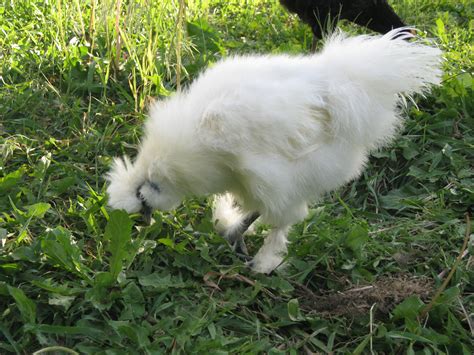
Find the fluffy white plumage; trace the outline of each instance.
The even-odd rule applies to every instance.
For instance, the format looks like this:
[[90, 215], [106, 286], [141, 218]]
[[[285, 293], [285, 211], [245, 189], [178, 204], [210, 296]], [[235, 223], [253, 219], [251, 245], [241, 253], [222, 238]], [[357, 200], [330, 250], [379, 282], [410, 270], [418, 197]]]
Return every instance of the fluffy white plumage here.
[[[268, 273], [280, 264], [286, 251], [286, 237], [289, 227], [306, 216], [308, 204], [316, 202], [319, 197], [357, 177], [363, 168], [370, 151], [391, 140], [402, 121], [397, 106], [400, 94], [424, 93], [431, 85], [440, 83], [441, 50], [413, 41], [405, 41], [406, 34], [394, 39], [404, 29], [397, 29], [383, 36], [360, 36], [348, 38], [341, 34], [334, 35], [325, 45], [321, 53], [307, 56], [245, 56], [225, 59], [203, 73], [187, 90], [153, 106], [145, 126], [145, 135], [135, 162], [116, 160], [108, 177], [110, 184], [108, 188], [110, 206], [137, 213], [144, 204], [154, 209], [171, 210], [186, 197], [195, 195], [228, 194], [217, 198], [217, 215], [225, 229], [235, 225], [246, 213], [259, 212], [264, 223], [274, 226], [252, 263], [253, 270]], [[229, 199], [234, 199], [240, 206], [237, 211]]]

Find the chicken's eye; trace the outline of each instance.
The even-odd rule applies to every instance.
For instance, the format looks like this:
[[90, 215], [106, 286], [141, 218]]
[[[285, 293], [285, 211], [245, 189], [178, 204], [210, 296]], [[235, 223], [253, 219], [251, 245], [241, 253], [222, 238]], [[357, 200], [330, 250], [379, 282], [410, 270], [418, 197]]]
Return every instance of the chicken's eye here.
[[161, 189], [158, 184], [157, 184], [153, 182], [149, 182], [150, 187], [156, 192], [159, 193], [161, 192]]

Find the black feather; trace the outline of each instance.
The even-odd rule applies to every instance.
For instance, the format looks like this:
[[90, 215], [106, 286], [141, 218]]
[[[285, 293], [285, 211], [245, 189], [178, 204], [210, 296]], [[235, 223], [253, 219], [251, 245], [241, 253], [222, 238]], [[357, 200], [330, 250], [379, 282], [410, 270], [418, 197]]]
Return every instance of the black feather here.
[[338, 20], [345, 19], [352, 22], [383, 34], [388, 32], [393, 29], [406, 26], [405, 24], [395, 12], [386, 0], [280, 0], [280, 3], [290, 11], [297, 14], [303, 22], [307, 23], [312, 28], [315, 38], [322, 38], [323, 34], [326, 30], [330, 30], [336, 25]]

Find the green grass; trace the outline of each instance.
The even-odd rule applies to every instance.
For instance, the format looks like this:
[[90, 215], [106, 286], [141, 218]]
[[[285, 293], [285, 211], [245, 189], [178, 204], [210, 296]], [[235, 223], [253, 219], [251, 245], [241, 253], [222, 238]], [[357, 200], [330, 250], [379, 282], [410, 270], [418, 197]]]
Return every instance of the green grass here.
[[[205, 200], [187, 200], [173, 213], [155, 213], [156, 224], [142, 228], [134, 216], [106, 209], [105, 175], [112, 157], [126, 153], [134, 156], [150, 97], [166, 97], [176, 90], [178, 74], [184, 86], [203, 68], [221, 58], [237, 53], [305, 53], [311, 45], [311, 31], [283, 10], [275, 0], [232, 1], [214, 0], [189, 1], [182, 29], [178, 24], [179, 1], [113, 1], [19, 0], [0, 3], [0, 353], [29, 353], [50, 347], [63, 347], [59, 352], [123, 354], [138, 353], [360, 353], [473, 354], [474, 273], [472, 236], [468, 255], [461, 260], [449, 284], [426, 317], [422, 311], [444, 279], [437, 274], [452, 267], [461, 249], [466, 231], [465, 212], [474, 205], [474, 149], [473, 8], [469, 0], [401, 0], [392, 2], [402, 17], [424, 31], [422, 35], [434, 39], [446, 53], [444, 84], [408, 107], [405, 130], [391, 146], [374, 154], [361, 179], [331, 194], [313, 209], [307, 219], [293, 228], [287, 269], [269, 276], [251, 274], [212, 229], [209, 206]], [[357, 310], [348, 303], [343, 311], [320, 308], [330, 300], [337, 300], [341, 293], [364, 305]], [[425, 286], [423, 291], [400, 292], [397, 280], [411, 280]], [[247, 239], [252, 254], [257, 251], [266, 227], [259, 227], [256, 236]], [[379, 299], [362, 288], [385, 280], [379, 291], [390, 295]], [[345, 30], [358, 34], [364, 30], [342, 23]]]

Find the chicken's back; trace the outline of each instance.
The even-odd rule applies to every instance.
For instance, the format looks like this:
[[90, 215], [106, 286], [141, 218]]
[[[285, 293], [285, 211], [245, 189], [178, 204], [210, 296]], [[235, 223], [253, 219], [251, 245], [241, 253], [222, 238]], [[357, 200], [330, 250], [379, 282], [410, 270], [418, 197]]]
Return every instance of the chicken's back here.
[[208, 144], [218, 149], [238, 154], [250, 150], [262, 153], [278, 153], [290, 159], [297, 159], [301, 154], [324, 141], [329, 132], [325, 98], [327, 96], [324, 72], [318, 70], [314, 56], [302, 56], [294, 57], [282, 55], [280, 56], [259, 56], [237, 57], [223, 61], [207, 71], [189, 88], [188, 99], [196, 106], [202, 106], [203, 113], [200, 123], [201, 138]]
[[331, 140], [344, 141], [364, 147], [369, 150], [384, 144], [393, 137], [401, 121], [397, 106], [400, 94], [422, 93], [431, 85], [440, 83], [440, 71], [441, 52], [438, 48], [394, 38], [403, 30], [395, 30], [384, 36], [361, 36], [346, 38], [342, 35], [334, 36], [328, 41], [321, 53], [309, 56], [258, 56], [236, 57], [224, 60], [205, 72], [189, 89], [187, 96], [187, 106], [199, 108], [198, 127], [201, 139], [214, 148], [238, 154], [243, 151], [276, 152], [290, 159], [297, 159]]

